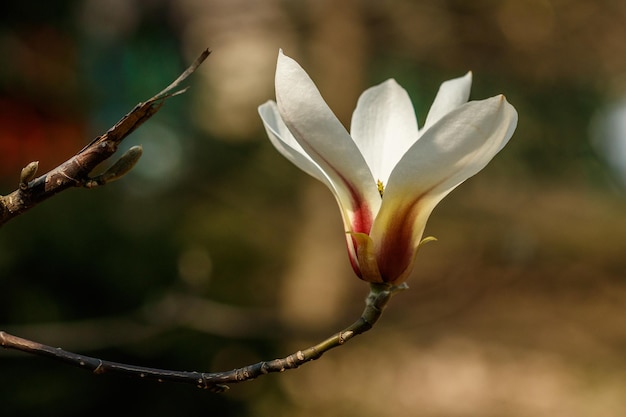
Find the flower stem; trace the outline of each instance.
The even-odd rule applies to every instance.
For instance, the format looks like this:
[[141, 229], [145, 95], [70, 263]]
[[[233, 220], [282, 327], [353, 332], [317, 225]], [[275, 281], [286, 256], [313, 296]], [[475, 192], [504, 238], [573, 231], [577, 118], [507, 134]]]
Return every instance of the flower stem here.
[[152, 380], [187, 383], [214, 392], [221, 392], [229, 389], [228, 385], [248, 381], [269, 373], [278, 372], [297, 368], [307, 362], [320, 358], [326, 351], [342, 345], [354, 337], [371, 329], [381, 316], [386, 305], [394, 294], [407, 288], [406, 284], [395, 286], [387, 284], [370, 284], [370, 292], [366, 299], [366, 306], [360, 318], [351, 325], [334, 335], [315, 345], [282, 358], [257, 363], [229, 371], [212, 373], [202, 372], [176, 371], [144, 367], [113, 362], [81, 355], [28, 340], [0, 331], [0, 346], [9, 349], [13, 349], [54, 359], [84, 369], [90, 370], [97, 374], [111, 373]]

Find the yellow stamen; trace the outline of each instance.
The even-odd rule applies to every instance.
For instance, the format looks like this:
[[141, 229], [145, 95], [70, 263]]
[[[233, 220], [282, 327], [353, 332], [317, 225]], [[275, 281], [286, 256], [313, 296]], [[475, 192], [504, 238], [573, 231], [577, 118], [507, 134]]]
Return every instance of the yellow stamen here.
[[384, 191], [384, 185], [382, 181], [378, 180], [377, 181], [377, 187], [380, 195], [382, 198]]

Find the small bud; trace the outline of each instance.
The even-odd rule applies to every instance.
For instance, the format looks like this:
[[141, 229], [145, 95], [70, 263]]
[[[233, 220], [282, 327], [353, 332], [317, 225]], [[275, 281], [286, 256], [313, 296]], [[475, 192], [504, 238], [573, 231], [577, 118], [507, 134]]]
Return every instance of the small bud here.
[[133, 146], [127, 151], [110, 167], [103, 173], [91, 180], [99, 185], [103, 185], [116, 180], [122, 177], [132, 169], [141, 157], [143, 151], [141, 146]]
[[19, 186], [20, 190], [26, 190], [28, 187], [28, 183], [35, 178], [38, 168], [38, 161], [33, 161], [21, 170]]

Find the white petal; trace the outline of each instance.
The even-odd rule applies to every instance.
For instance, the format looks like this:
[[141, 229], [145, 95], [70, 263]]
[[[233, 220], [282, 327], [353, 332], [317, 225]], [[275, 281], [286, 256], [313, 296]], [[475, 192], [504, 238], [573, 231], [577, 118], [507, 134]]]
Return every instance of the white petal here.
[[[389, 230], [397, 230], [405, 233], [407, 229], [411, 230], [414, 248], [419, 243], [428, 217], [438, 202], [461, 183], [481, 170], [509, 140], [515, 129], [517, 122], [517, 113], [502, 95], [485, 100], [469, 102], [446, 115], [428, 130], [407, 152], [392, 172], [383, 197], [383, 203], [373, 226], [371, 236], [380, 251], [381, 246], [389, 245], [394, 237], [385, 233]], [[404, 213], [401, 220], [397, 214]]]
[[[381, 204], [375, 181], [365, 160], [349, 134], [324, 101], [314, 83], [296, 61], [284, 55], [281, 50], [278, 58], [275, 83], [278, 108], [282, 119], [296, 140], [313, 161], [320, 167], [339, 191], [338, 196], [342, 201], [342, 205], [349, 210], [348, 214], [353, 220], [366, 205], [369, 212], [375, 214]], [[365, 232], [369, 232], [369, 223]], [[363, 230], [348, 230], [362, 232]]]
[[472, 82], [472, 73], [468, 72], [465, 76], [458, 78], [452, 79], [442, 83], [427, 116], [424, 126], [420, 131], [427, 129], [448, 113], [468, 101]]
[[332, 189], [332, 187], [327, 177], [315, 162], [307, 155], [288, 129], [280, 117], [276, 103], [271, 100], [259, 106], [258, 110], [269, 138], [271, 142], [278, 151], [296, 166], [307, 173], [325, 184]]
[[[353, 210], [351, 204], [351, 197], [348, 190], [343, 187], [341, 183], [336, 186], [311, 158], [307, 155], [288, 129], [280, 117], [275, 101], [269, 101], [258, 107], [258, 110], [269, 138], [271, 142], [279, 152], [295, 165], [299, 168], [326, 185], [332, 193], [338, 204], [344, 225], [344, 230], [351, 230], [354, 219]], [[356, 252], [356, 248], [354, 247], [351, 235], [346, 235], [346, 239], [350, 258], [355, 260]], [[369, 218], [370, 226], [373, 219]]]
[[509, 140], [517, 124], [517, 111], [500, 95], [489, 99], [467, 103], [446, 115], [433, 126], [411, 147], [400, 161], [392, 173], [385, 194], [385, 200], [395, 198], [397, 193], [403, 194], [410, 190], [412, 195], [449, 191], [481, 170]]
[[[295, 165], [299, 168], [326, 185], [332, 193], [336, 200], [340, 210], [345, 230], [351, 230], [353, 221], [353, 217], [351, 203], [351, 197], [348, 191], [340, 183], [338, 188], [311, 158], [306, 153], [295, 139], [282, 120], [275, 102], [271, 100], [258, 107], [258, 110], [269, 138], [271, 142], [279, 152]], [[355, 257], [355, 249], [350, 235], [346, 235], [349, 254], [353, 260]], [[372, 218], [368, 221], [371, 225]]]
[[390, 174], [393, 168], [411, 145], [417, 140], [418, 136], [417, 122], [413, 106], [407, 93], [394, 79], [389, 79], [381, 84], [368, 89], [360, 97], [352, 117], [351, 128], [351, 135], [367, 162], [375, 178], [386, 184]]

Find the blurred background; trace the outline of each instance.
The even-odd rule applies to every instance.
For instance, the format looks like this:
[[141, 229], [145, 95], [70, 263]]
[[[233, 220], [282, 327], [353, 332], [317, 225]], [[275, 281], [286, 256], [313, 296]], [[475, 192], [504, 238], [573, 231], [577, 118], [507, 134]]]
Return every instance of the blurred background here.
[[207, 46], [214, 52], [188, 83], [192, 87], [186, 94], [170, 99], [157, 115], [128, 138], [124, 146], [143, 145], [144, 155], [135, 169], [121, 181], [93, 190], [68, 190], [5, 225], [0, 232], [0, 330], [102, 359], [177, 370], [219, 371], [284, 356], [312, 344], [350, 324], [360, 315], [368, 286], [354, 277], [347, 259], [339, 213], [329, 192], [281, 157], [267, 140], [255, 108], [273, 96], [273, 78], [278, 48], [297, 59], [316, 82], [327, 102], [346, 126], [361, 91], [392, 76], [409, 91], [421, 124], [441, 81], [474, 71], [473, 99], [504, 93], [521, 115], [514, 139], [486, 169], [453, 192], [432, 214], [426, 233], [439, 239], [420, 250], [410, 290], [395, 297], [378, 325], [370, 332], [298, 370], [266, 376], [217, 396], [191, 387], [100, 376], [20, 352], [0, 350], [0, 400], [4, 415], [95, 416], [112, 414], [255, 416], [616, 416], [626, 414], [626, 262], [624, 242], [626, 235], [626, 3], [612, 0], [454, 0], [436, 1], [384, 0], [88, 0], [26, 1], [5, 3], [0, 22], [0, 194], [16, 189], [20, 169], [32, 160], [40, 160], [40, 174], [56, 166], [113, 125], [136, 104], [163, 89]]

